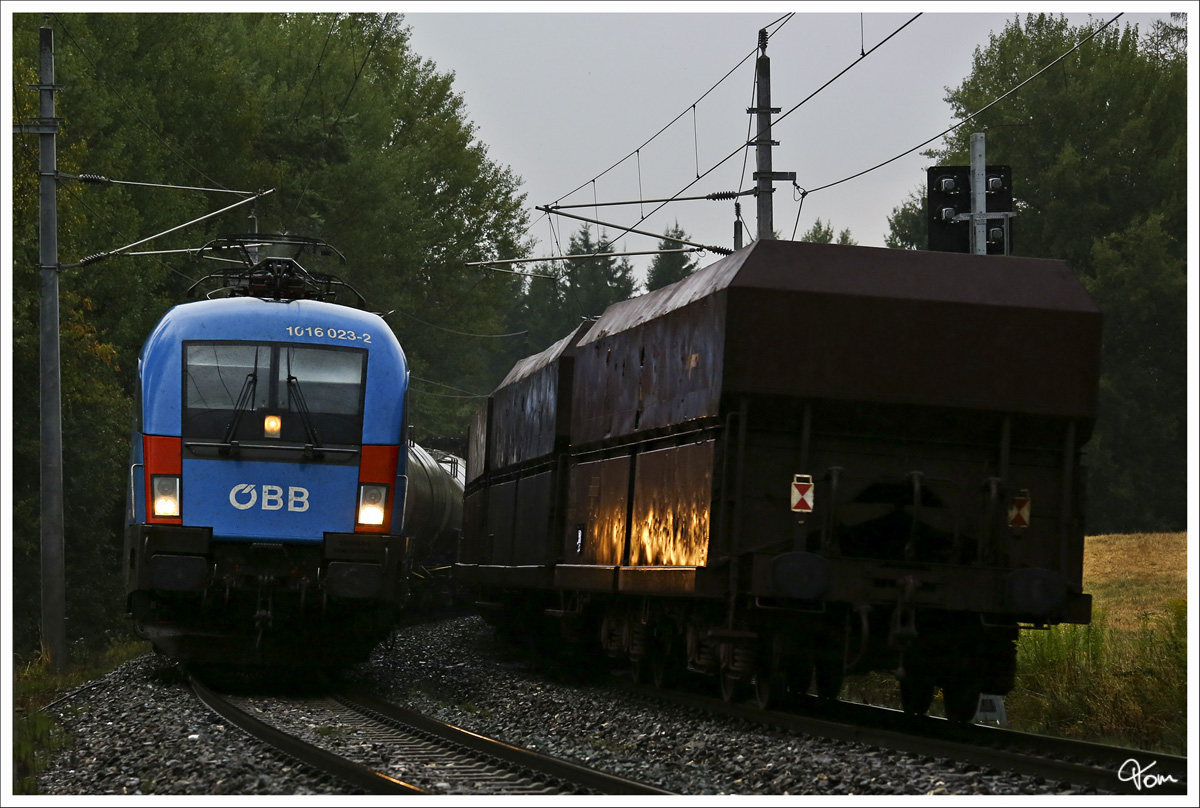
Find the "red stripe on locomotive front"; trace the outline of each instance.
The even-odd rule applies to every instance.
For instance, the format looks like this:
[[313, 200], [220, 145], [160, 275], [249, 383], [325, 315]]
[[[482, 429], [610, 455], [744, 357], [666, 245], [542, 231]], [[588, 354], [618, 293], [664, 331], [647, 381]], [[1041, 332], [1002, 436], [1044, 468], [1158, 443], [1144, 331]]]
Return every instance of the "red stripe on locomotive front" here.
[[145, 517], [147, 523], [182, 525], [182, 517], [158, 517], [153, 514], [153, 496], [151, 488], [152, 475], [171, 475], [181, 477], [182, 473], [181, 438], [169, 436], [143, 435], [145, 505]]
[[355, 532], [389, 533], [392, 518], [396, 484], [396, 474], [399, 456], [399, 445], [362, 445], [361, 452], [359, 483], [386, 484], [388, 492], [386, 507], [386, 517], [382, 525], [356, 525]]

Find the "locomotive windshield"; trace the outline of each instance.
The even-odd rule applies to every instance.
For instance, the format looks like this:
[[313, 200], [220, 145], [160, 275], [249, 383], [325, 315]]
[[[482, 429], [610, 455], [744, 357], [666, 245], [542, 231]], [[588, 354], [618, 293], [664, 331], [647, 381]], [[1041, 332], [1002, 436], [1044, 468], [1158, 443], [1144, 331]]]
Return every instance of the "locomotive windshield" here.
[[367, 353], [364, 349], [274, 343], [184, 342], [184, 390], [182, 438], [227, 444], [233, 441], [256, 445], [279, 444], [325, 446], [355, 446], [361, 442]]

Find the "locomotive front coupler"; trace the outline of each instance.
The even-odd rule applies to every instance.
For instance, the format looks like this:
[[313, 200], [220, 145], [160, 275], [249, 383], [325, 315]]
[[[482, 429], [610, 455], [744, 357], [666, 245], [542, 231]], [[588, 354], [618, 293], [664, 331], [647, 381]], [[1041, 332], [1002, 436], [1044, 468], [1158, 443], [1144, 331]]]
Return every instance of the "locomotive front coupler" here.
[[259, 576], [259, 589], [256, 595], [256, 608], [254, 619], [256, 628], [271, 627], [273, 616], [273, 603], [270, 591], [264, 591], [265, 587], [274, 582], [269, 576]]
[[272, 583], [271, 576], [258, 576], [259, 589], [256, 596], [256, 609], [254, 617], [254, 624], [257, 635], [255, 645], [256, 649], [260, 648], [265, 631], [272, 626], [272, 600], [269, 591], [264, 594], [263, 587]]

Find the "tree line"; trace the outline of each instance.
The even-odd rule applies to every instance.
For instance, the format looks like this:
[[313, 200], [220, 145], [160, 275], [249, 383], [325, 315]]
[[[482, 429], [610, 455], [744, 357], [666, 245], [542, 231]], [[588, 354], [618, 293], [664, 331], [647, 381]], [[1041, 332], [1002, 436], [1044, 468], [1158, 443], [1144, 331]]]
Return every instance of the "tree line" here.
[[[531, 256], [521, 178], [489, 157], [448, 74], [412, 50], [403, 17], [379, 14], [94, 14], [49, 15], [55, 33], [58, 118], [60, 292], [68, 635], [93, 644], [124, 628], [119, 557], [138, 350], [155, 323], [209, 269], [204, 261], [177, 254], [113, 257], [85, 266], [69, 266], [195, 219], [234, 200], [218, 193], [78, 182], [68, 177], [89, 174], [130, 181], [252, 191], [276, 189], [253, 205], [258, 230], [324, 238], [350, 259], [336, 269], [393, 328], [412, 366], [412, 432], [417, 441], [461, 445], [470, 415], [517, 359], [545, 348], [609, 304], [681, 279], [698, 267], [688, 252], [664, 252], [653, 259], [643, 286], [627, 259], [612, 255], [608, 234], [585, 225], [570, 237], [567, 260], [536, 262], [526, 274], [492, 272], [468, 265]], [[1019, 207], [1016, 242], [1019, 254], [1066, 258], [1085, 283], [1106, 316], [1100, 424], [1089, 448], [1091, 528], [1105, 531], [1183, 528], [1186, 503], [1185, 433], [1186, 51], [1181, 25], [1163, 25], [1143, 36], [1129, 28], [1100, 35], [1053, 74], [975, 121], [987, 131], [989, 162], [1012, 164]], [[15, 651], [30, 654], [38, 647], [39, 464], [38, 409], [38, 163], [36, 138], [13, 136], [12, 459], [13, 634]], [[1084, 32], [1056, 16], [1033, 15], [1013, 22], [977, 51], [972, 74], [946, 97], [955, 115], [967, 115], [1068, 48]], [[42, 14], [13, 16], [14, 124], [37, 118], [37, 53]], [[251, 226], [242, 210], [162, 237], [143, 249], [184, 250]], [[923, 188], [895, 208], [886, 242], [895, 248], [924, 248]], [[926, 155], [942, 162], [964, 160], [972, 126], [963, 128]], [[818, 221], [800, 240], [834, 242], [834, 225]], [[658, 247], [675, 251], [686, 234], [676, 221]], [[847, 229], [835, 241], [855, 244]]]
[[[1187, 288], [1186, 267], [1189, 226], [1187, 188], [1186, 16], [1175, 14], [1142, 33], [1132, 26], [1107, 28], [1041, 77], [948, 136], [944, 145], [925, 153], [938, 165], [968, 165], [971, 132], [985, 131], [988, 164], [1011, 165], [1016, 206], [1012, 239], [1014, 255], [1065, 259], [1103, 313], [1103, 337], [1097, 426], [1083, 456], [1089, 471], [1087, 521], [1092, 533], [1183, 530], [1190, 491], [1187, 470]], [[975, 52], [971, 74], [945, 97], [956, 120], [973, 114], [1104, 25], [1101, 20], [1073, 27], [1061, 16], [1038, 14], [1015, 19]], [[887, 246], [920, 250], [927, 238], [923, 185], [892, 211]]]

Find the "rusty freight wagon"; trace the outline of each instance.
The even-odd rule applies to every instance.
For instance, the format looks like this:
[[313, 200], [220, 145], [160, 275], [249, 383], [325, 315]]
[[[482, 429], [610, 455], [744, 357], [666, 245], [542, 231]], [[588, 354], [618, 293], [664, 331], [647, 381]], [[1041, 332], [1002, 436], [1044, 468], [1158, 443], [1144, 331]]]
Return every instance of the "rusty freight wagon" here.
[[762, 240], [669, 287], [617, 304], [553, 346], [518, 363], [480, 411], [471, 428], [463, 536], [454, 573], [496, 625], [579, 641], [596, 653], [628, 658], [636, 675], [662, 681], [685, 669], [716, 676], [727, 699], [747, 686], [761, 704], [813, 690], [819, 697], [836, 698], [846, 672], [896, 671], [906, 711], [924, 713], [941, 686], [948, 715], [969, 720], [980, 692], [1004, 694], [1012, 688], [1019, 628], [1090, 621], [1090, 596], [1081, 591], [1085, 477], [1079, 458], [1096, 416], [1100, 314], [1064, 262]]

